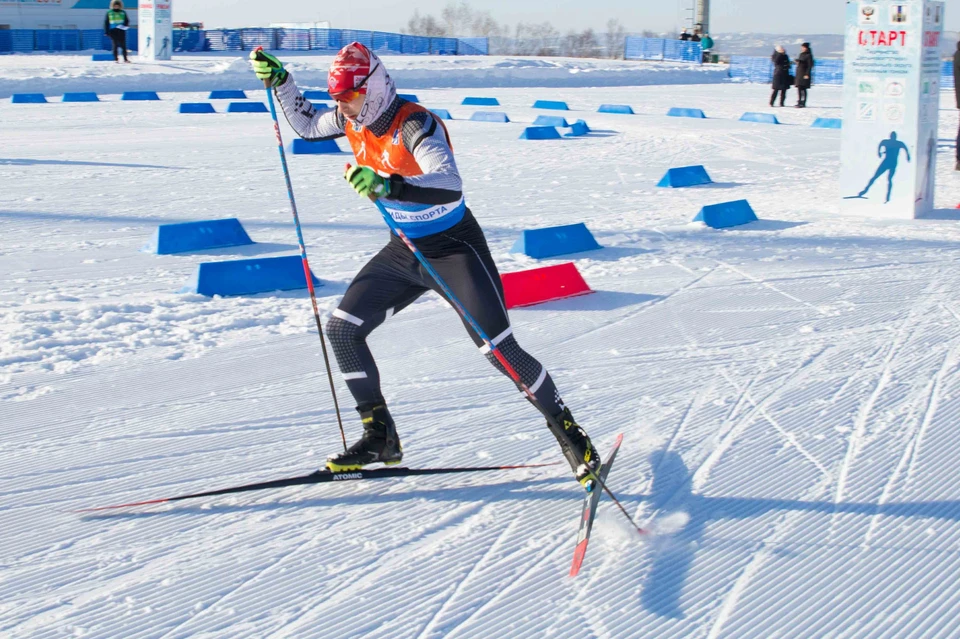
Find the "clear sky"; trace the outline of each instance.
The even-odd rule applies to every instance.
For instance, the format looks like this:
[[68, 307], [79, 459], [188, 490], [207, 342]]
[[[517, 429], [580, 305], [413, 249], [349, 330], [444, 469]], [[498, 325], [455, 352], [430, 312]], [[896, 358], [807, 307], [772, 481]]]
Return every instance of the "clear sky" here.
[[[266, 3], [247, 0], [174, 0], [174, 21], [203, 21], [207, 27], [265, 26], [272, 22], [330, 21], [333, 28], [357, 28], [396, 32], [405, 24], [416, 8], [423, 14], [438, 14], [450, 0], [416, 0], [410, 3], [391, 0], [272, 0]], [[618, 18], [629, 31], [667, 31], [683, 24], [693, 0], [508, 0], [473, 0], [470, 4], [474, 9], [488, 11], [499, 23], [536, 22], [549, 21], [561, 31], [590, 27], [602, 29], [610, 17]], [[711, 0], [712, 32], [813, 33], [842, 33], [845, 0]], [[947, 30], [960, 30], [960, 7], [947, 2]]]

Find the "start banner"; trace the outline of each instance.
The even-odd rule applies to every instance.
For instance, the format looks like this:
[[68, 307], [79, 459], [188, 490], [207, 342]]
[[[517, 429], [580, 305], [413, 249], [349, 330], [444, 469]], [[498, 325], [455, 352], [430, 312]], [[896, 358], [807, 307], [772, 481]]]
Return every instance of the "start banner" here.
[[138, 44], [139, 48], [138, 55], [141, 60], [171, 60], [173, 47], [172, 12], [172, 0], [139, 0], [138, 10], [139, 26]]
[[873, 217], [916, 218], [933, 208], [941, 68], [939, 46], [944, 20], [944, 2], [929, 0], [847, 0], [844, 63], [844, 96], [841, 162], [841, 186], [845, 212]]

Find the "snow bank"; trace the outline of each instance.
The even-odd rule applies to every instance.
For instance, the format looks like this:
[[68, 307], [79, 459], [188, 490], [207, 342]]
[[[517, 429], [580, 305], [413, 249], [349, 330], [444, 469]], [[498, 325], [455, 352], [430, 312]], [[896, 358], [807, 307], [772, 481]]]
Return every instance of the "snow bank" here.
[[[727, 79], [727, 67], [718, 65], [562, 58], [483, 56], [385, 56], [384, 60], [399, 86], [405, 89], [446, 88], [631, 86], [718, 83]], [[0, 98], [6, 98], [15, 92], [41, 92], [50, 96], [69, 91], [94, 91], [105, 95], [137, 90], [175, 92], [223, 89], [257, 89], [259, 84], [250, 69], [244, 52], [232, 55], [194, 54], [179, 56], [168, 62], [120, 64], [92, 61], [89, 55], [20, 54], [0, 57]], [[280, 56], [302, 86], [325, 86], [328, 66], [333, 56], [291, 52]]]

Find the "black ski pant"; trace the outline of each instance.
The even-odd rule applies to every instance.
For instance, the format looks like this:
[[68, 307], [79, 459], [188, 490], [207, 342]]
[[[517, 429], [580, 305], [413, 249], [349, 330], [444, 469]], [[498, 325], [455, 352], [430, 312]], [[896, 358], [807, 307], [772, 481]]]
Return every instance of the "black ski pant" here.
[[115, 61], [119, 61], [118, 56], [118, 49], [122, 49], [123, 58], [126, 62], [128, 58], [126, 43], [126, 31], [119, 29], [111, 29], [108, 34], [112, 42], [112, 53]]
[[780, 106], [784, 106], [787, 90], [785, 89], [774, 89], [771, 96], [770, 101], [770, 106], [774, 106], [775, 101], [778, 93], [780, 93], [780, 97], [779, 100]]
[[808, 89], [802, 88], [798, 88], [798, 105], [802, 106], [806, 106], [807, 94]]
[[957, 141], [956, 148], [956, 160], [959, 165], [960, 163], [960, 127], [958, 127]]
[[[364, 266], [349, 286], [327, 326], [327, 333], [343, 376], [358, 406], [364, 408], [384, 402], [378, 369], [366, 341], [367, 336], [385, 321], [431, 289], [447, 299], [435, 281], [398, 236], [391, 234], [390, 242]], [[558, 415], [563, 409], [562, 401], [550, 376], [542, 365], [519, 346], [513, 335], [504, 301], [502, 283], [480, 227], [468, 209], [462, 221], [448, 230], [413, 241], [455, 296], [551, 415]], [[505, 370], [474, 329], [464, 320], [468, 334], [487, 359], [505, 375]], [[394, 335], [394, 340], [403, 341], [403, 335]]]

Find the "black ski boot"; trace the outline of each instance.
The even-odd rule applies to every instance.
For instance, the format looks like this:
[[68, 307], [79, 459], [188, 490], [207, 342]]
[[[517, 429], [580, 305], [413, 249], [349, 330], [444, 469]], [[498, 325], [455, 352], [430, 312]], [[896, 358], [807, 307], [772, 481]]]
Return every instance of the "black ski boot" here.
[[365, 465], [381, 462], [387, 465], [397, 465], [402, 459], [402, 450], [393, 420], [385, 405], [381, 404], [373, 406], [358, 406], [357, 410], [360, 414], [365, 432], [359, 440], [344, 452], [333, 455], [328, 458], [326, 465], [331, 472], [359, 470]]
[[555, 417], [556, 421], [563, 429], [573, 448], [572, 450], [559, 434], [548, 424], [560, 444], [562, 451], [573, 471], [576, 479], [590, 493], [596, 486], [595, 474], [599, 472], [602, 464], [601, 459], [586, 433], [576, 422], [568, 408], [564, 408], [563, 412]]

